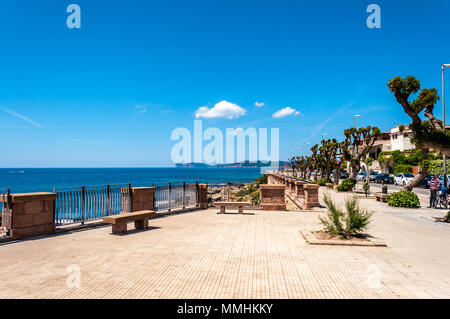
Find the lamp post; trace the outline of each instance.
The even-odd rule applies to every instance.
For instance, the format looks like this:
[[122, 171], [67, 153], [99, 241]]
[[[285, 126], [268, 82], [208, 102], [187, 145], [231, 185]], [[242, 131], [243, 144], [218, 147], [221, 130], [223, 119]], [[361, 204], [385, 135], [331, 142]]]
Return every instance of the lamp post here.
[[[450, 66], [450, 64], [442, 64], [442, 103], [443, 123], [444, 131], [445, 129], [445, 87], [444, 72], [445, 68], [449, 68]], [[446, 156], [444, 153], [443, 158], [443, 172], [444, 184], [446, 188], [447, 186], [447, 171]]]

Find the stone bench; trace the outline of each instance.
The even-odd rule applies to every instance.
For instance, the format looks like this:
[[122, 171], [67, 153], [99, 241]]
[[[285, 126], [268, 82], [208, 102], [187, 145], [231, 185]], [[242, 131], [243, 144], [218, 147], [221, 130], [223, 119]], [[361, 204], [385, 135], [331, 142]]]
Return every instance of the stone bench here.
[[239, 214], [243, 214], [244, 207], [248, 207], [252, 205], [251, 204], [250, 202], [217, 202], [213, 203], [214, 208], [215, 207], [220, 207], [220, 214], [225, 214], [225, 208], [227, 207], [238, 208], [238, 212]]
[[103, 218], [103, 222], [108, 224], [112, 224], [112, 234], [119, 234], [127, 232], [127, 223], [134, 220], [135, 228], [138, 229], [148, 229], [148, 219], [155, 216], [156, 212], [152, 210], [143, 210], [139, 211], [119, 214], [120, 215], [107, 216]]
[[389, 195], [390, 194], [380, 193], [376, 193], [374, 194], [377, 201], [383, 202], [387, 202], [387, 198]]

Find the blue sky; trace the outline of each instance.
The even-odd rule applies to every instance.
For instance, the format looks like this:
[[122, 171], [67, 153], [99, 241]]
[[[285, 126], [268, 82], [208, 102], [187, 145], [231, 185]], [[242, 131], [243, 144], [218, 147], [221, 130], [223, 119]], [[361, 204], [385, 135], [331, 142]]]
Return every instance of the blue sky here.
[[[0, 7], [0, 135], [2, 147], [0, 153], [0, 167], [70, 167], [171, 166], [170, 150], [176, 142], [170, 140], [171, 131], [180, 126], [192, 130], [196, 112], [201, 107], [211, 107], [224, 100], [245, 109], [245, 114], [236, 118], [209, 118], [203, 120], [203, 126], [221, 128], [280, 127], [280, 159], [304, 153], [326, 133], [328, 137], [342, 138], [344, 129], [353, 125], [353, 114], [363, 115], [357, 121], [358, 126], [375, 125], [385, 130], [409, 120], [386, 87], [388, 80], [397, 75], [416, 75], [424, 87], [441, 88], [441, 63], [450, 63], [449, 18], [450, 1], [293, 1], [229, 0], [105, 1], [95, 0], [47, 1], [1, 0]], [[66, 25], [66, 8], [71, 2], [81, 6], [81, 29], [69, 29]], [[371, 2], [381, 6], [381, 29], [368, 29], [366, 8]], [[274, 113], [288, 106], [301, 114], [273, 118]], [[441, 117], [441, 105], [439, 101], [435, 114]], [[261, 107], [254, 106], [256, 101], [264, 103]]]

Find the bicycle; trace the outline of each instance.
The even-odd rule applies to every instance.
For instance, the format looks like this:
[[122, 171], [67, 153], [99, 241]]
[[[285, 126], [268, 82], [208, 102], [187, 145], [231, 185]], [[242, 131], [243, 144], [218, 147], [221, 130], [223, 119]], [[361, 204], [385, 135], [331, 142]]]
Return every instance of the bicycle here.
[[442, 194], [442, 192], [440, 192], [440, 193], [436, 200], [435, 208], [442, 208], [447, 209], [449, 205], [448, 197], [446, 193]]

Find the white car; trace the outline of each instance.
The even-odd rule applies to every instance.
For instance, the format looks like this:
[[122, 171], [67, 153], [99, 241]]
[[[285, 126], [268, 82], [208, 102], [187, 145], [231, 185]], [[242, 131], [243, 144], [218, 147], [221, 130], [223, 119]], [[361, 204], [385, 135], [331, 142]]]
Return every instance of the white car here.
[[394, 179], [394, 184], [397, 185], [401, 185], [403, 186], [409, 183], [414, 177], [414, 175], [410, 173], [400, 173], [396, 175]]
[[368, 173], [364, 172], [359, 172], [356, 176], [356, 180], [359, 181], [365, 181], [366, 179], [366, 174]]

